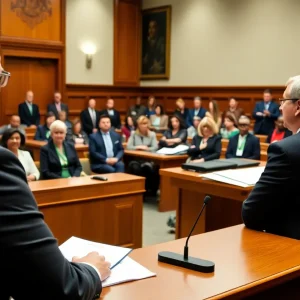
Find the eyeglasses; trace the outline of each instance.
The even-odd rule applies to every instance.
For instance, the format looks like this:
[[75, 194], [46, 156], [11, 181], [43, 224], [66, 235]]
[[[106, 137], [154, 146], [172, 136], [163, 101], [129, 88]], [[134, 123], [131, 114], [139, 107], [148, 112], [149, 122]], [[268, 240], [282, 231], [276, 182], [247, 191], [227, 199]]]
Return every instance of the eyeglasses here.
[[0, 86], [1, 88], [6, 86], [9, 78], [11, 76], [9, 72], [2, 70], [0, 74]]
[[300, 99], [290, 98], [285, 98], [287, 99], [283, 98], [279, 98], [280, 105], [284, 105], [283, 104], [285, 101], [290, 100], [294, 102], [294, 101], [298, 101]]

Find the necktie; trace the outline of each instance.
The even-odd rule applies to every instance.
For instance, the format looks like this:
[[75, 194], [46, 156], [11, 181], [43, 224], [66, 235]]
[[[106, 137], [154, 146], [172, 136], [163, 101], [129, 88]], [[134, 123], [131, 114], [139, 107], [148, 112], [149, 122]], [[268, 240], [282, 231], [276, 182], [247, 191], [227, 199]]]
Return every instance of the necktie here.
[[32, 104], [29, 104], [28, 106], [31, 116], [33, 113], [33, 111]]

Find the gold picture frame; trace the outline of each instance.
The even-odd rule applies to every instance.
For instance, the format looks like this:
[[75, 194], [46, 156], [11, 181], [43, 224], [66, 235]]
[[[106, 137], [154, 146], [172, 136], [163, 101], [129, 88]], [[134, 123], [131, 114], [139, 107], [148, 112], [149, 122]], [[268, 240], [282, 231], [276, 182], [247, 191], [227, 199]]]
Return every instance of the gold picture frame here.
[[140, 79], [142, 80], [169, 79], [170, 73], [170, 48], [171, 26], [171, 6], [156, 7], [158, 8], [147, 9], [142, 11], [141, 28], [141, 44]]

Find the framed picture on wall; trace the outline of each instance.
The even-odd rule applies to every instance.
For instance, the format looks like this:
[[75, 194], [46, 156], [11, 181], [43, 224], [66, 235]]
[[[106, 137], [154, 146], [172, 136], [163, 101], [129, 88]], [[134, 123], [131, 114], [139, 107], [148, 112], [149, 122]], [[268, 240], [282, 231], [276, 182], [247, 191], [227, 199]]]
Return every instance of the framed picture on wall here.
[[141, 70], [140, 79], [168, 79], [170, 72], [170, 44], [171, 22], [171, 6], [164, 6], [156, 8], [144, 10], [142, 12], [142, 18], [141, 57]]

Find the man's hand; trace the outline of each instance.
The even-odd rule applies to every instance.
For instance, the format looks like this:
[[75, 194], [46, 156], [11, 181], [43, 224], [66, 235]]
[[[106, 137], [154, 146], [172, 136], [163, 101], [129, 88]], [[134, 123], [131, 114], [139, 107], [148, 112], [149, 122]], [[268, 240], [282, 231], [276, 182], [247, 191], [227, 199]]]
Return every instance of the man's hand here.
[[204, 158], [200, 158], [202, 159], [198, 159], [191, 161], [194, 163], [200, 163], [204, 162]]
[[112, 165], [116, 164], [118, 160], [117, 158], [108, 158], [106, 162], [108, 163], [106, 164]]
[[97, 133], [98, 131], [98, 129], [97, 128], [93, 128], [93, 133]]
[[37, 128], [37, 126], [33, 124], [29, 126], [31, 127], [29, 128]]
[[263, 116], [263, 113], [261, 112], [257, 112], [256, 115], [259, 116]]
[[268, 110], [264, 110], [264, 115], [266, 116], [270, 116], [270, 112]]
[[100, 253], [96, 252], [92, 252], [81, 258], [77, 257], [73, 257], [72, 260], [72, 262], [79, 263], [85, 263], [93, 265], [99, 272], [101, 277], [101, 281], [103, 281], [109, 277], [111, 273], [110, 267], [112, 263], [105, 261], [105, 257], [98, 254]]
[[32, 175], [28, 175], [27, 177], [27, 181], [29, 181], [27, 182], [34, 181], [36, 180], [35, 176], [31, 174]]

